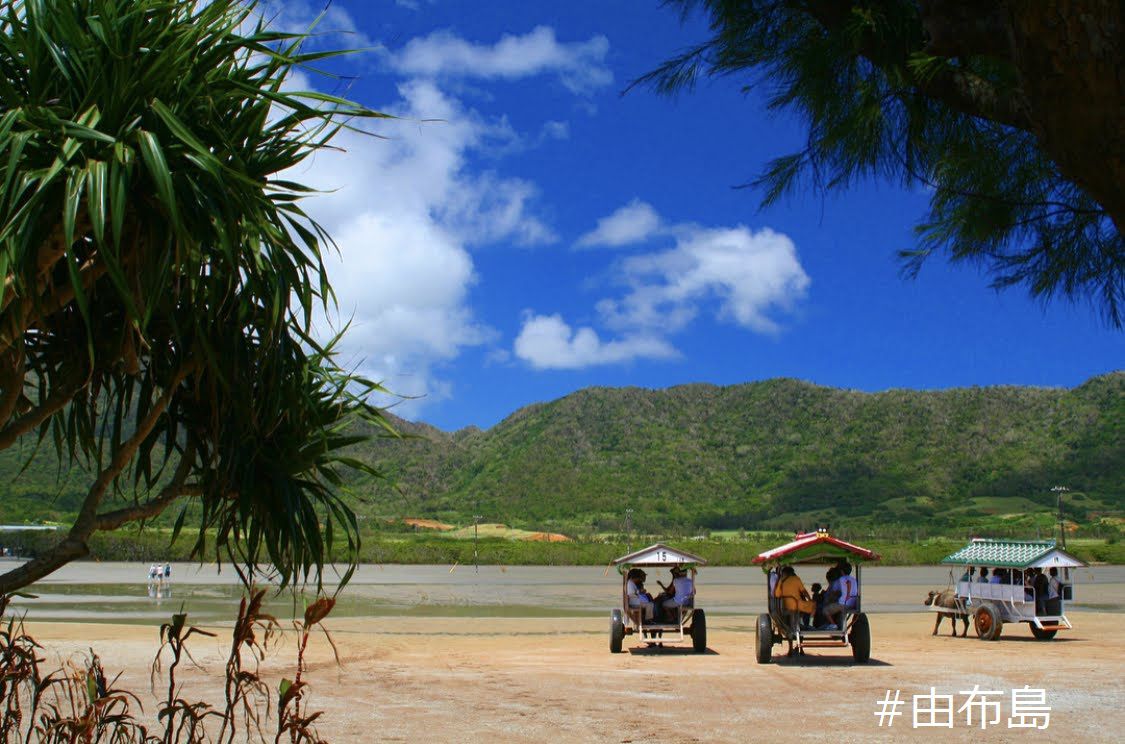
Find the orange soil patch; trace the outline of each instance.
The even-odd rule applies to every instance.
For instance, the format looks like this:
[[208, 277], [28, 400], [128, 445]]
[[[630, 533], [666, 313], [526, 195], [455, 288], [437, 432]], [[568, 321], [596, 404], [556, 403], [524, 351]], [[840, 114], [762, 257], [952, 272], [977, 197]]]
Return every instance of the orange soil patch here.
[[416, 518], [407, 518], [402, 520], [404, 524], [417, 528], [439, 530], [443, 531], [455, 529], [454, 525], [445, 524], [435, 520]]
[[535, 532], [521, 538], [529, 541], [552, 542], [562, 542], [572, 540], [568, 536], [557, 533]]

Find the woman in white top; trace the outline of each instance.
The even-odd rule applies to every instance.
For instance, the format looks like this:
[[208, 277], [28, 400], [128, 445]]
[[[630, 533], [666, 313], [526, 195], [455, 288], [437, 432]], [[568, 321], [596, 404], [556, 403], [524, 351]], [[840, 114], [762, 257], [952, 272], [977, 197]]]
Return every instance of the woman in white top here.
[[673, 578], [671, 586], [661, 585], [664, 591], [661, 595], [662, 600], [661, 605], [669, 617], [678, 620], [678, 608], [692, 604], [694, 595], [694, 588], [692, 579], [687, 575], [687, 571], [681, 566], [675, 566], [670, 570]]

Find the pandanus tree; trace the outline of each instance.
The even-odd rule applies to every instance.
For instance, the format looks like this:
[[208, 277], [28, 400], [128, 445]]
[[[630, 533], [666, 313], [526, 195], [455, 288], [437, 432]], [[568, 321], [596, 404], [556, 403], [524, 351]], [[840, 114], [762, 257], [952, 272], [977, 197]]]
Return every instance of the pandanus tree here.
[[253, 2], [177, 0], [10, 0], [0, 3], [0, 408], [0, 449], [30, 441], [93, 474], [77, 517], [53, 548], [0, 577], [0, 593], [13, 591], [88, 553], [92, 534], [151, 519], [177, 505], [175, 532], [195, 530], [194, 553], [248, 568], [271, 563], [285, 581], [318, 579], [330, 555], [356, 556], [357, 520], [337, 489], [343, 469], [368, 467], [346, 456], [359, 431], [387, 424], [368, 398], [379, 386], [337, 366], [330, 342], [319, 343], [310, 331], [317, 310], [333, 301], [322, 260], [331, 240], [300, 206], [311, 191], [286, 175], [355, 119], [382, 115], [341, 98], [293, 88], [295, 73], [332, 53], [305, 51], [303, 35], [275, 32], [262, 23]]

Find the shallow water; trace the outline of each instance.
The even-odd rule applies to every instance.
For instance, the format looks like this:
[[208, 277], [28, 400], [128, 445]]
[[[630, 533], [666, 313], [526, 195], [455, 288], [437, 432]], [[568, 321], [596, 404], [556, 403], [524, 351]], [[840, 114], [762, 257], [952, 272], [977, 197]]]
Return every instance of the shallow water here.
[[[603, 615], [620, 603], [621, 581], [615, 571], [599, 567], [460, 566], [361, 565], [339, 598], [334, 617], [582, 617]], [[14, 606], [32, 621], [94, 622], [153, 624], [167, 621], [174, 612], [186, 611], [197, 625], [232, 621], [242, 592], [235, 572], [190, 564], [173, 564], [172, 580], [162, 586], [148, 584], [147, 565], [124, 563], [73, 563], [27, 589], [38, 598], [14, 600]], [[951, 581], [948, 567], [870, 567], [863, 570], [861, 594], [864, 610], [871, 612], [923, 612], [922, 601], [929, 589], [942, 589]], [[766, 600], [765, 578], [758, 567], [702, 568], [697, 579], [697, 605], [714, 614], [752, 616], [764, 611]], [[1073, 572], [1076, 600], [1068, 605], [1069, 610], [1125, 611], [1125, 566], [1099, 566]], [[272, 592], [267, 609], [282, 620], [301, 613], [306, 596]], [[818, 579], [824, 567], [797, 567], [807, 586]], [[656, 579], [669, 580], [650, 570], [650, 587], [656, 590]]]

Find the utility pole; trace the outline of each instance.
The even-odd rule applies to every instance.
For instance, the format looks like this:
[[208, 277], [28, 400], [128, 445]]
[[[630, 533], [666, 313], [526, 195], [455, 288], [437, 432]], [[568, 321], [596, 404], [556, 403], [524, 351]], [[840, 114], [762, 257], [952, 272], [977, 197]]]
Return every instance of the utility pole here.
[[625, 528], [627, 543], [627, 551], [631, 549], [631, 518], [634, 510], [628, 507], [625, 511]]
[[474, 569], [475, 573], [479, 573], [478, 537], [479, 533], [479, 523], [481, 519], [481, 515], [474, 515]]
[[1057, 494], [1057, 519], [1059, 527], [1059, 544], [1062, 549], [1066, 549], [1065, 523], [1062, 498], [1064, 493], [1070, 491], [1066, 486], [1056, 485], [1050, 489]]

